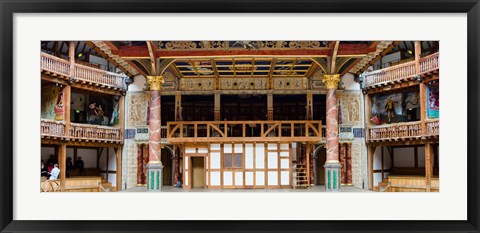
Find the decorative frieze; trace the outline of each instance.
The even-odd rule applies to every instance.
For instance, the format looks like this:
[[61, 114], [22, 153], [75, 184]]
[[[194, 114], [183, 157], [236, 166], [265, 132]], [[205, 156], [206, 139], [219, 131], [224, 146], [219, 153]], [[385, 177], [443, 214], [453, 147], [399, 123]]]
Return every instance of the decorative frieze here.
[[267, 88], [268, 79], [266, 78], [224, 78], [220, 79], [220, 89], [223, 90], [263, 90]]
[[211, 90], [215, 90], [215, 78], [184, 78], [180, 80], [180, 86], [181, 90], [192, 91], [200, 91]]
[[296, 90], [307, 89], [308, 87], [308, 79], [306, 78], [274, 78], [273, 81], [273, 89], [278, 90]]

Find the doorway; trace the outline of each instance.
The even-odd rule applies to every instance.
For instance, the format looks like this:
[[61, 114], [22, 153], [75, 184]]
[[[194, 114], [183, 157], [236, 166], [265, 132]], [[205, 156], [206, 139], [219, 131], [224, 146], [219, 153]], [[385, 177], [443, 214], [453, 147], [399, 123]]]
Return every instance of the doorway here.
[[173, 154], [169, 149], [165, 149], [165, 148], [161, 150], [162, 155], [161, 156], [161, 161], [163, 166], [163, 186], [171, 186], [174, 184], [172, 183], [173, 177], [173, 167], [172, 169], [173, 161]]
[[192, 164], [192, 172], [190, 172], [191, 187], [194, 188], [204, 188], [205, 186], [205, 168], [204, 157], [191, 157]]
[[315, 175], [316, 173], [315, 180], [315, 185], [325, 185], [325, 172], [324, 165], [326, 161], [326, 149], [324, 146], [320, 146], [322, 147], [317, 149], [314, 157], [315, 159]]

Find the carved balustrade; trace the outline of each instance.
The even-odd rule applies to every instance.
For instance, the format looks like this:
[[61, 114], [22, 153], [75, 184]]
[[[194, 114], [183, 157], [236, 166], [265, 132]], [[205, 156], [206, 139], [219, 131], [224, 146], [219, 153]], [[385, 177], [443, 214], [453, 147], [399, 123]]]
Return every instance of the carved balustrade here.
[[[112, 73], [104, 70], [91, 67], [75, 63], [74, 66], [74, 73], [73, 71], [74, 78], [78, 81], [92, 85], [104, 87], [124, 90], [126, 89], [125, 80], [126, 76], [121, 74]], [[66, 78], [70, 78], [70, 73], [71, 65], [69, 61], [41, 52], [41, 67], [42, 71], [55, 76], [62, 76]]]
[[439, 69], [439, 53], [435, 53], [430, 55], [429, 55], [420, 59], [420, 71], [422, 74], [425, 73], [431, 72]]
[[419, 59], [420, 60], [420, 73], [418, 74], [416, 72], [415, 65], [415, 61], [412, 61], [370, 72], [364, 74], [365, 86], [366, 87], [385, 85], [391, 83], [395, 83], [412, 79], [416, 75], [419, 75], [439, 70], [439, 53], [435, 53]]
[[426, 127], [427, 135], [430, 136], [438, 136], [439, 134], [439, 120], [427, 120], [426, 123]]
[[57, 121], [51, 120], [41, 119], [41, 134], [42, 138], [65, 138], [65, 122], [61, 121]]
[[97, 141], [114, 142], [116, 143], [121, 142], [122, 138], [120, 128], [116, 128], [112, 127], [85, 124], [71, 123], [70, 126], [70, 137], [72, 140], [91, 141]]
[[190, 122], [167, 122], [167, 141], [173, 143], [196, 142], [269, 142], [287, 141], [304, 142], [318, 142], [322, 140], [322, 126], [321, 121], [197, 121]]
[[70, 62], [61, 58], [45, 53], [41, 52], [41, 69], [45, 72], [50, 73], [56, 76], [56, 75], [60, 76], [69, 77], [70, 73]]
[[122, 75], [110, 72], [103, 70], [90, 67], [78, 64], [75, 64], [74, 77], [78, 80], [83, 82], [90, 83], [97, 85], [121, 89], [126, 89], [124, 81], [126, 77]]
[[368, 140], [371, 141], [399, 140], [412, 139], [418, 138], [423, 136], [422, 131], [421, 122], [409, 122], [405, 123], [401, 123], [386, 125], [376, 126], [372, 126], [368, 128]]

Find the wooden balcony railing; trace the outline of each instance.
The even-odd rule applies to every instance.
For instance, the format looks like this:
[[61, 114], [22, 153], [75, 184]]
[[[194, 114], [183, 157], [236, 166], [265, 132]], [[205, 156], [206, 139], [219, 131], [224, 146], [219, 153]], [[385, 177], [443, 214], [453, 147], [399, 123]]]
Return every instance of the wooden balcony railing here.
[[70, 126], [70, 137], [72, 140], [89, 141], [93, 141], [112, 142], [116, 143], [121, 142], [122, 138], [120, 128], [118, 128], [103, 126], [83, 124], [71, 123]]
[[[81, 82], [90, 84], [91, 85], [99, 86], [109, 88], [125, 90], [126, 89], [125, 80], [126, 76], [87, 66], [75, 63], [74, 66], [74, 73], [73, 71], [74, 78]], [[55, 75], [66, 77], [70, 77], [70, 71], [71, 65], [69, 61], [41, 52], [41, 67], [42, 71]]]
[[161, 134], [161, 139], [163, 140], [167, 138], [167, 126], [161, 126], [160, 132]]
[[420, 71], [422, 74], [425, 73], [431, 72], [437, 70], [438, 70], [439, 64], [439, 53], [435, 53], [430, 55], [429, 55], [420, 59]]
[[322, 140], [322, 126], [321, 121], [200, 121], [196, 122], [167, 122], [167, 141], [173, 143], [196, 142], [273, 142], [286, 141], [305, 142], [309, 141], [314, 142], [318, 142]]
[[426, 126], [427, 136], [438, 136], [439, 134], [439, 120], [427, 120], [426, 122]]
[[365, 83], [365, 87], [379, 86], [384, 85], [390, 83], [395, 83], [403, 81], [412, 79], [416, 75], [420, 75], [438, 70], [439, 66], [439, 53], [435, 53], [419, 59], [420, 60], [420, 73], [418, 74], [416, 72], [415, 61], [412, 61], [389, 67], [364, 74]]
[[422, 131], [421, 122], [412, 122], [392, 124], [390, 125], [372, 126], [368, 128], [368, 141], [383, 141], [387, 140], [390, 141], [394, 141], [412, 139], [418, 138], [422, 136]]
[[70, 65], [69, 61], [63, 59], [58, 57], [53, 56], [49, 54], [41, 52], [41, 68], [42, 70], [55, 76], [60, 76], [69, 77], [70, 73]]
[[66, 138], [65, 131], [65, 122], [61, 121], [55, 121], [51, 120], [41, 119], [41, 134], [42, 138], [57, 138], [62, 139]]
[[108, 87], [113, 88], [122, 89], [122, 90], [126, 89], [124, 80], [125, 76], [118, 74], [99, 69], [94, 68], [78, 64], [75, 64], [74, 77], [80, 81]]

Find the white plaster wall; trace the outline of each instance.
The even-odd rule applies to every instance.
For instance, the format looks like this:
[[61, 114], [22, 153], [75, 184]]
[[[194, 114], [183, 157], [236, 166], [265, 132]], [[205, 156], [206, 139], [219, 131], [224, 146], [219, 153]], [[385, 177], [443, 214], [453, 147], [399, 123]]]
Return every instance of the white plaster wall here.
[[129, 93], [131, 91], [143, 91], [144, 86], [146, 82], [146, 78], [144, 76], [140, 75], [136, 75], [135, 77], [134, 75], [134, 82], [130, 85], [129, 85], [128, 89]]
[[352, 74], [348, 73], [344, 75], [341, 80], [342, 80], [343, 86], [345, 89], [346, 90], [360, 90], [360, 84], [354, 81], [354, 77], [356, 77]]

